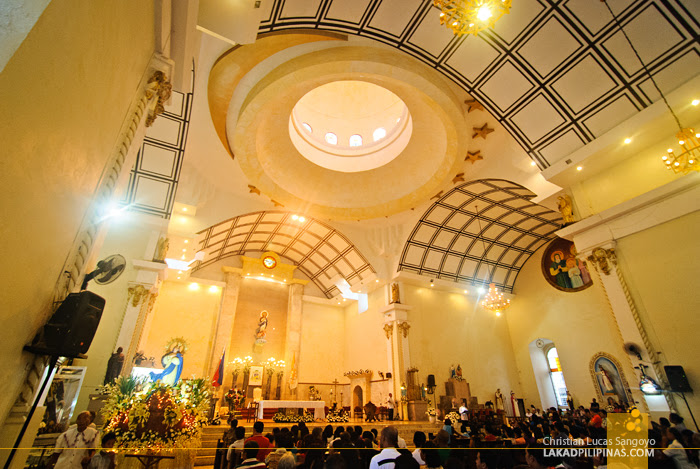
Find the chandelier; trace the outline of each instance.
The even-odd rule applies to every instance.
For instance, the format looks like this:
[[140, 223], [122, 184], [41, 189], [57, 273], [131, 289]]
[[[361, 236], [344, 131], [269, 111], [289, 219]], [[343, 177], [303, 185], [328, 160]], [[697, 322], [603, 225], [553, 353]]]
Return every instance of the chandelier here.
[[487, 294], [481, 303], [484, 308], [494, 313], [498, 316], [500, 316], [500, 313], [506, 309], [510, 306], [510, 300], [504, 297], [503, 293], [499, 292], [494, 283], [491, 283]]
[[433, 0], [433, 5], [437, 7], [441, 10], [440, 17], [440, 24], [445, 25], [453, 31], [455, 35], [461, 36], [465, 34], [477, 35], [481, 31], [491, 27], [505, 14], [509, 13], [512, 0]]
[[606, 0], [601, 0], [605, 5], [613, 18], [615, 24], [621, 32], [637, 58], [645, 72], [661, 97], [663, 101], [678, 125], [679, 132], [675, 135], [681, 148], [681, 152], [676, 154], [672, 148], [667, 149], [666, 153], [661, 158], [664, 163], [666, 168], [672, 170], [676, 173], [681, 173], [686, 174], [692, 170], [696, 171], [700, 171], [700, 134], [691, 128], [684, 128], [650, 72], [637, 51], [608, 4]]

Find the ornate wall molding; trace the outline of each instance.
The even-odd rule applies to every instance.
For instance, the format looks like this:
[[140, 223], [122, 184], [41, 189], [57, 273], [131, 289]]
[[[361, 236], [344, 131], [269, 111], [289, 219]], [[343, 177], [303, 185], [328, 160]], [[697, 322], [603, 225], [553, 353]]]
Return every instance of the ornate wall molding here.
[[397, 327], [400, 332], [402, 332], [404, 338], [407, 338], [409, 330], [411, 326], [410, 325], [407, 321], [397, 323]]

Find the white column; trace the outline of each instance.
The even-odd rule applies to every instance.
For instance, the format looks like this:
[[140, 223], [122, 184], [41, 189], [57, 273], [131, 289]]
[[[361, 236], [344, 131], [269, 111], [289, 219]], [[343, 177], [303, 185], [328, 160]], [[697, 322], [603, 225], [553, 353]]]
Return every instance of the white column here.
[[288, 398], [292, 399], [296, 398], [298, 389], [291, 390], [288, 386], [292, 371], [292, 366], [294, 361], [298, 380], [298, 372], [300, 360], [300, 349], [303, 307], [302, 296], [303, 298], [304, 285], [298, 283], [294, 283], [289, 286], [289, 296], [287, 322], [285, 340], [285, 372], [282, 380], [288, 384], [282, 386], [282, 399]]
[[[410, 326], [407, 320], [407, 315], [412, 307], [399, 303], [392, 303], [379, 310], [384, 317], [384, 330], [387, 336], [387, 358], [392, 376], [391, 388], [395, 398], [399, 401], [402, 395], [401, 390], [401, 384], [405, 383], [406, 375], [406, 370], [410, 365], [410, 354], [407, 337]], [[405, 406], [401, 406], [401, 414], [405, 419]]]
[[229, 362], [234, 358], [231, 353], [232, 347], [232, 335], [237, 308], [241, 282], [241, 274], [235, 269], [224, 267], [226, 285], [223, 290], [222, 297], [211, 356], [211, 361], [208, 369], [213, 371], [218, 364], [223, 349], [226, 348], [227, 352], [224, 365], [224, 372], [221, 390], [223, 393], [224, 388], [229, 388], [234, 386], [232, 379], [232, 367]]

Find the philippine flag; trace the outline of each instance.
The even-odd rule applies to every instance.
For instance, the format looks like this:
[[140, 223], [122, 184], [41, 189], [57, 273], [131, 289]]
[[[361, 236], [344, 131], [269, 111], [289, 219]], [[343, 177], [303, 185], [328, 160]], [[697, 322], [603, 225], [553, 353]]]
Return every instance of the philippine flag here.
[[224, 369], [224, 365], [225, 349], [224, 350], [221, 359], [212, 379], [212, 384], [215, 388], [221, 386], [223, 378]]

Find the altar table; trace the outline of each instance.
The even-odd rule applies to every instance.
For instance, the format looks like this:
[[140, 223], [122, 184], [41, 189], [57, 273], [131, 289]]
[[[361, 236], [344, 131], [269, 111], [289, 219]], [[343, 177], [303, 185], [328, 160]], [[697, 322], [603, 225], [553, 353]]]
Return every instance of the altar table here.
[[258, 415], [258, 419], [262, 419], [264, 407], [273, 408], [314, 408], [314, 419], [325, 419], [325, 401], [299, 401], [277, 400], [259, 400]]

